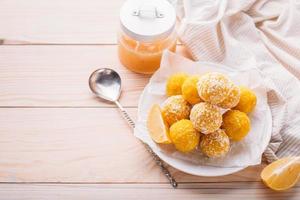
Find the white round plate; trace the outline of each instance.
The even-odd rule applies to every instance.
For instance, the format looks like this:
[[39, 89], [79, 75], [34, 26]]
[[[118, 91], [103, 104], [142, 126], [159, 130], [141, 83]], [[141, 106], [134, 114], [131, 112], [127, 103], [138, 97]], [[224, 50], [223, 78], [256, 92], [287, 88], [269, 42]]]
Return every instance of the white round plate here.
[[[267, 103], [267, 97], [263, 79], [260, 77], [260, 73], [257, 69], [243, 70], [240, 71], [213, 63], [184, 61], [176, 55], [171, 54], [166, 56], [175, 56], [171, 59], [178, 61], [177, 62], [163, 63], [162, 67], [153, 75], [149, 83], [145, 88], [140, 97], [138, 108], [138, 119], [135, 130], [135, 136], [147, 143], [160, 158], [165, 162], [175, 168], [186, 173], [199, 176], [220, 176], [235, 173], [251, 165], [255, 165], [260, 163], [262, 153], [267, 146], [271, 137], [272, 123], [272, 118], [270, 109]], [[235, 143], [231, 146], [230, 152], [223, 158], [219, 160], [218, 159], [206, 160], [195, 151], [196, 157], [189, 157], [189, 155], [181, 154], [179, 157], [177, 150], [175, 153], [165, 151], [152, 141], [146, 128], [147, 113], [153, 104], [157, 103], [161, 105], [166, 98], [165, 93], [165, 84], [167, 77], [174, 73], [183, 71], [192, 74], [200, 74], [212, 71], [218, 71], [229, 75], [237, 84], [246, 85], [254, 90], [258, 97], [258, 102], [255, 111], [249, 115], [251, 122], [251, 131], [243, 141]], [[173, 66], [180, 61], [179, 66]], [[199, 65], [203, 67], [198, 68]], [[163, 60], [168, 60], [168, 58]]]
[[[219, 167], [204, 165], [200, 165], [184, 160], [172, 157], [165, 153], [161, 151], [154, 148], [153, 150], [164, 162], [173, 167], [181, 171], [192, 175], [201, 176], [213, 177], [214, 176], [222, 176], [234, 173], [240, 171], [244, 169], [249, 166], [239, 167]], [[268, 124], [267, 129], [266, 131], [271, 132], [272, 124], [272, 118], [271, 113], [269, 107], [268, 108], [268, 112], [265, 113], [266, 119], [266, 124]], [[140, 105], [143, 104], [145, 91], [147, 90], [148, 84], [143, 91], [140, 97], [138, 108], [139, 109], [143, 106]], [[140, 113], [140, 110], [137, 112]]]

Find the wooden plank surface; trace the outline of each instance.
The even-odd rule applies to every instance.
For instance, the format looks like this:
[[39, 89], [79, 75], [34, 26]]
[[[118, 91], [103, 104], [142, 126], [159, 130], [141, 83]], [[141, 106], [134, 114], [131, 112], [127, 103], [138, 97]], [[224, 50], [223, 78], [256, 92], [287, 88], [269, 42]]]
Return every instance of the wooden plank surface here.
[[240, 199], [255, 200], [259, 199], [268, 200], [299, 200], [300, 190], [299, 186], [292, 189], [286, 192], [275, 192], [265, 188], [260, 182], [251, 182], [245, 183], [243, 182], [239, 184], [227, 183], [183, 184], [182, 183], [178, 189], [170, 189], [170, 186], [166, 184], [2, 184], [0, 190], [0, 199], [7, 200], [38, 200], [42, 199], [47, 200], [51, 200], [55, 199], [62, 200], [68, 200], [87, 199], [91, 200], [106, 199], [115, 199], [134, 200], [147, 199], [151, 200], [160, 199], [169, 200], [180, 199], [197, 200], [201, 199], [218, 200], [242, 200]]
[[[122, 79], [123, 93], [121, 99], [121, 103], [125, 106], [137, 106], [139, 97], [143, 89], [149, 80], [150, 76], [137, 74], [129, 71], [121, 65], [118, 59], [116, 45], [49, 45], [27, 46], [18, 46], [0, 45], [0, 106], [32, 106], [36, 107], [47, 106], [49, 107], [66, 106], [72, 107], [77, 106], [83, 107], [100, 106], [113, 106], [102, 102], [93, 97], [88, 86], [88, 76], [95, 70], [102, 67], [109, 67], [114, 69], [119, 72]], [[185, 56], [189, 56], [183, 48], [179, 46], [178, 52]]]
[[119, 26], [118, 16], [120, 7], [122, 4], [123, 0], [65, 0], [0, 0], [0, 39], [2, 43], [15, 44], [30, 44], [34, 43], [39, 44], [106, 44], [116, 43], [117, 30]]
[[120, 64], [117, 58], [117, 50], [116, 46], [83, 46], [79, 45], [75, 46], [71, 45], [67, 46], [54, 45], [48, 46], [5, 46], [0, 46], [0, 86], [1, 84], [0, 103], [1, 106], [83, 106], [112, 106], [95, 99], [90, 91], [88, 84], [89, 75], [95, 70], [102, 67], [111, 67], [119, 72], [123, 80], [123, 95], [120, 102], [126, 106], [137, 106], [139, 95], [148, 81], [150, 76], [141, 75], [130, 72]]
[[[87, 82], [88, 77], [92, 71], [100, 67], [111, 67], [118, 71], [123, 79], [123, 94], [121, 101], [135, 119], [139, 94], [149, 80], [149, 76], [135, 74], [122, 67], [117, 58], [116, 44], [118, 24], [118, 11], [123, 1], [119, 0], [50, 0], [0, 0], [0, 195], [0, 199], [31, 199], [153, 199], [279, 199], [299, 200], [300, 188], [299, 184], [293, 189], [279, 193], [267, 189], [260, 181], [259, 174], [264, 165], [254, 166], [232, 175], [220, 177], [198, 177], [186, 174], [171, 167], [169, 169], [180, 184], [180, 188], [176, 190], [171, 189], [164, 176], [139, 141], [133, 136], [131, 131], [113, 106], [99, 101], [90, 93]], [[182, 47], [178, 50], [188, 56]]]
[[[126, 182], [131, 183], [145, 183], [150, 182], [154, 183], [167, 182], [162, 173], [143, 146], [132, 134], [126, 123], [120, 116], [117, 110], [113, 108], [0, 108], [0, 182], [74, 182], [89, 183], [93, 182], [104, 183]], [[255, 166], [235, 174], [221, 177], [198, 177], [186, 174], [172, 168], [171, 170], [176, 178], [180, 182], [212, 182], [245, 181], [258, 181], [260, 171], [263, 166]], [[136, 107], [127, 109], [134, 119], [136, 118]]]

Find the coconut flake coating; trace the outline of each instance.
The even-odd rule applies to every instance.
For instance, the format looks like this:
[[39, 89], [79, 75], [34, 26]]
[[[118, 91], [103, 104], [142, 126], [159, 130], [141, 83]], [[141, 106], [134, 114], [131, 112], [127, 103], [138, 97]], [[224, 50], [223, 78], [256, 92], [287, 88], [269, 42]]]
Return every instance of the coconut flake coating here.
[[183, 119], [188, 119], [188, 116], [189, 118], [191, 108], [189, 104], [182, 96], [183, 95], [175, 95], [177, 96], [172, 96], [167, 98], [163, 105], [162, 110], [162, 112], [164, 119], [168, 124], [169, 125], [171, 125], [176, 122]]
[[220, 103], [225, 100], [232, 88], [232, 82], [224, 75], [220, 73], [214, 72], [210, 73], [208, 73], [200, 77], [200, 78], [197, 84], [197, 87], [199, 95], [203, 100], [212, 104], [216, 104]]
[[217, 104], [220, 107], [225, 109], [229, 109], [234, 107], [239, 103], [240, 97], [240, 88], [237, 86], [233, 84], [232, 84], [231, 88], [232, 88], [228, 95], [221, 103]]
[[223, 130], [219, 129], [214, 132], [206, 135], [203, 135], [201, 138], [200, 144], [200, 148], [204, 154], [205, 154], [209, 157], [214, 158], [224, 156], [229, 150], [230, 146], [230, 142], [229, 138]]
[[202, 102], [193, 106], [192, 111], [191, 109], [190, 119], [194, 125], [195, 129], [205, 134], [207, 134], [215, 131], [220, 128], [220, 127], [222, 123], [222, 115], [219, 108], [218, 107], [206, 102]]

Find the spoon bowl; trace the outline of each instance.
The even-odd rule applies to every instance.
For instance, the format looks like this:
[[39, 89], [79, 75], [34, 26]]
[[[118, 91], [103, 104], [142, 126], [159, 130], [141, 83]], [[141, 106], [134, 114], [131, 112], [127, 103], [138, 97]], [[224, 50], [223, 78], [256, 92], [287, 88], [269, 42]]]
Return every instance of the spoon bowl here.
[[[111, 69], [107, 68], [102, 68], [93, 72], [89, 78], [89, 86], [93, 93], [99, 97], [110, 102], [115, 103], [120, 110], [124, 119], [128, 122], [128, 123], [133, 129], [136, 125], [127, 112], [119, 102], [119, 98], [121, 93], [121, 79], [118, 73], [115, 71]], [[171, 183], [172, 187], [176, 188], [177, 187], [177, 183], [168, 170], [164, 165], [162, 160], [157, 156], [151, 148], [151, 147], [144, 143], [145, 146], [148, 151], [153, 157], [155, 161], [160, 167], [162, 171], [169, 181]]]
[[112, 102], [114, 102], [118, 100], [120, 96], [121, 92], [121, 79], [118, 73], [115, 71], [111, 69], [107, 68], [102, 68], [95, 71], [90, 75], [89, 80], [89, 84], [90, 88], [92, 91], [94, 93], [99, 97], [105, 100]]

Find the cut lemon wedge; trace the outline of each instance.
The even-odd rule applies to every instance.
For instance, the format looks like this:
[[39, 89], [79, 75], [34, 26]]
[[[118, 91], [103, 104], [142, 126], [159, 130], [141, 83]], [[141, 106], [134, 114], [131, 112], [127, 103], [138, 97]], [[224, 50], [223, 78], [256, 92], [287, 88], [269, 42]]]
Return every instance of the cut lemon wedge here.
[[172, 143], [171, 142], [169, 135], [169, 129], [163, 118], [161, 111], [160, 106], [156, 104], [154, 104], [150, 110], [149, 115], [148, 113], [147, 126], [148, 130], [151, 137], [156, 143], [168, 144]]
[[300, 157], [286, 157], [288, 158], [283, 158], [276, 161], [264, 168], [261, 174], [261, 177], [264, 183], [269, 187], [274, 190], [278, 190], [279, 191], [288, 189], [292, 187], [298, 182], [300, 175]]

